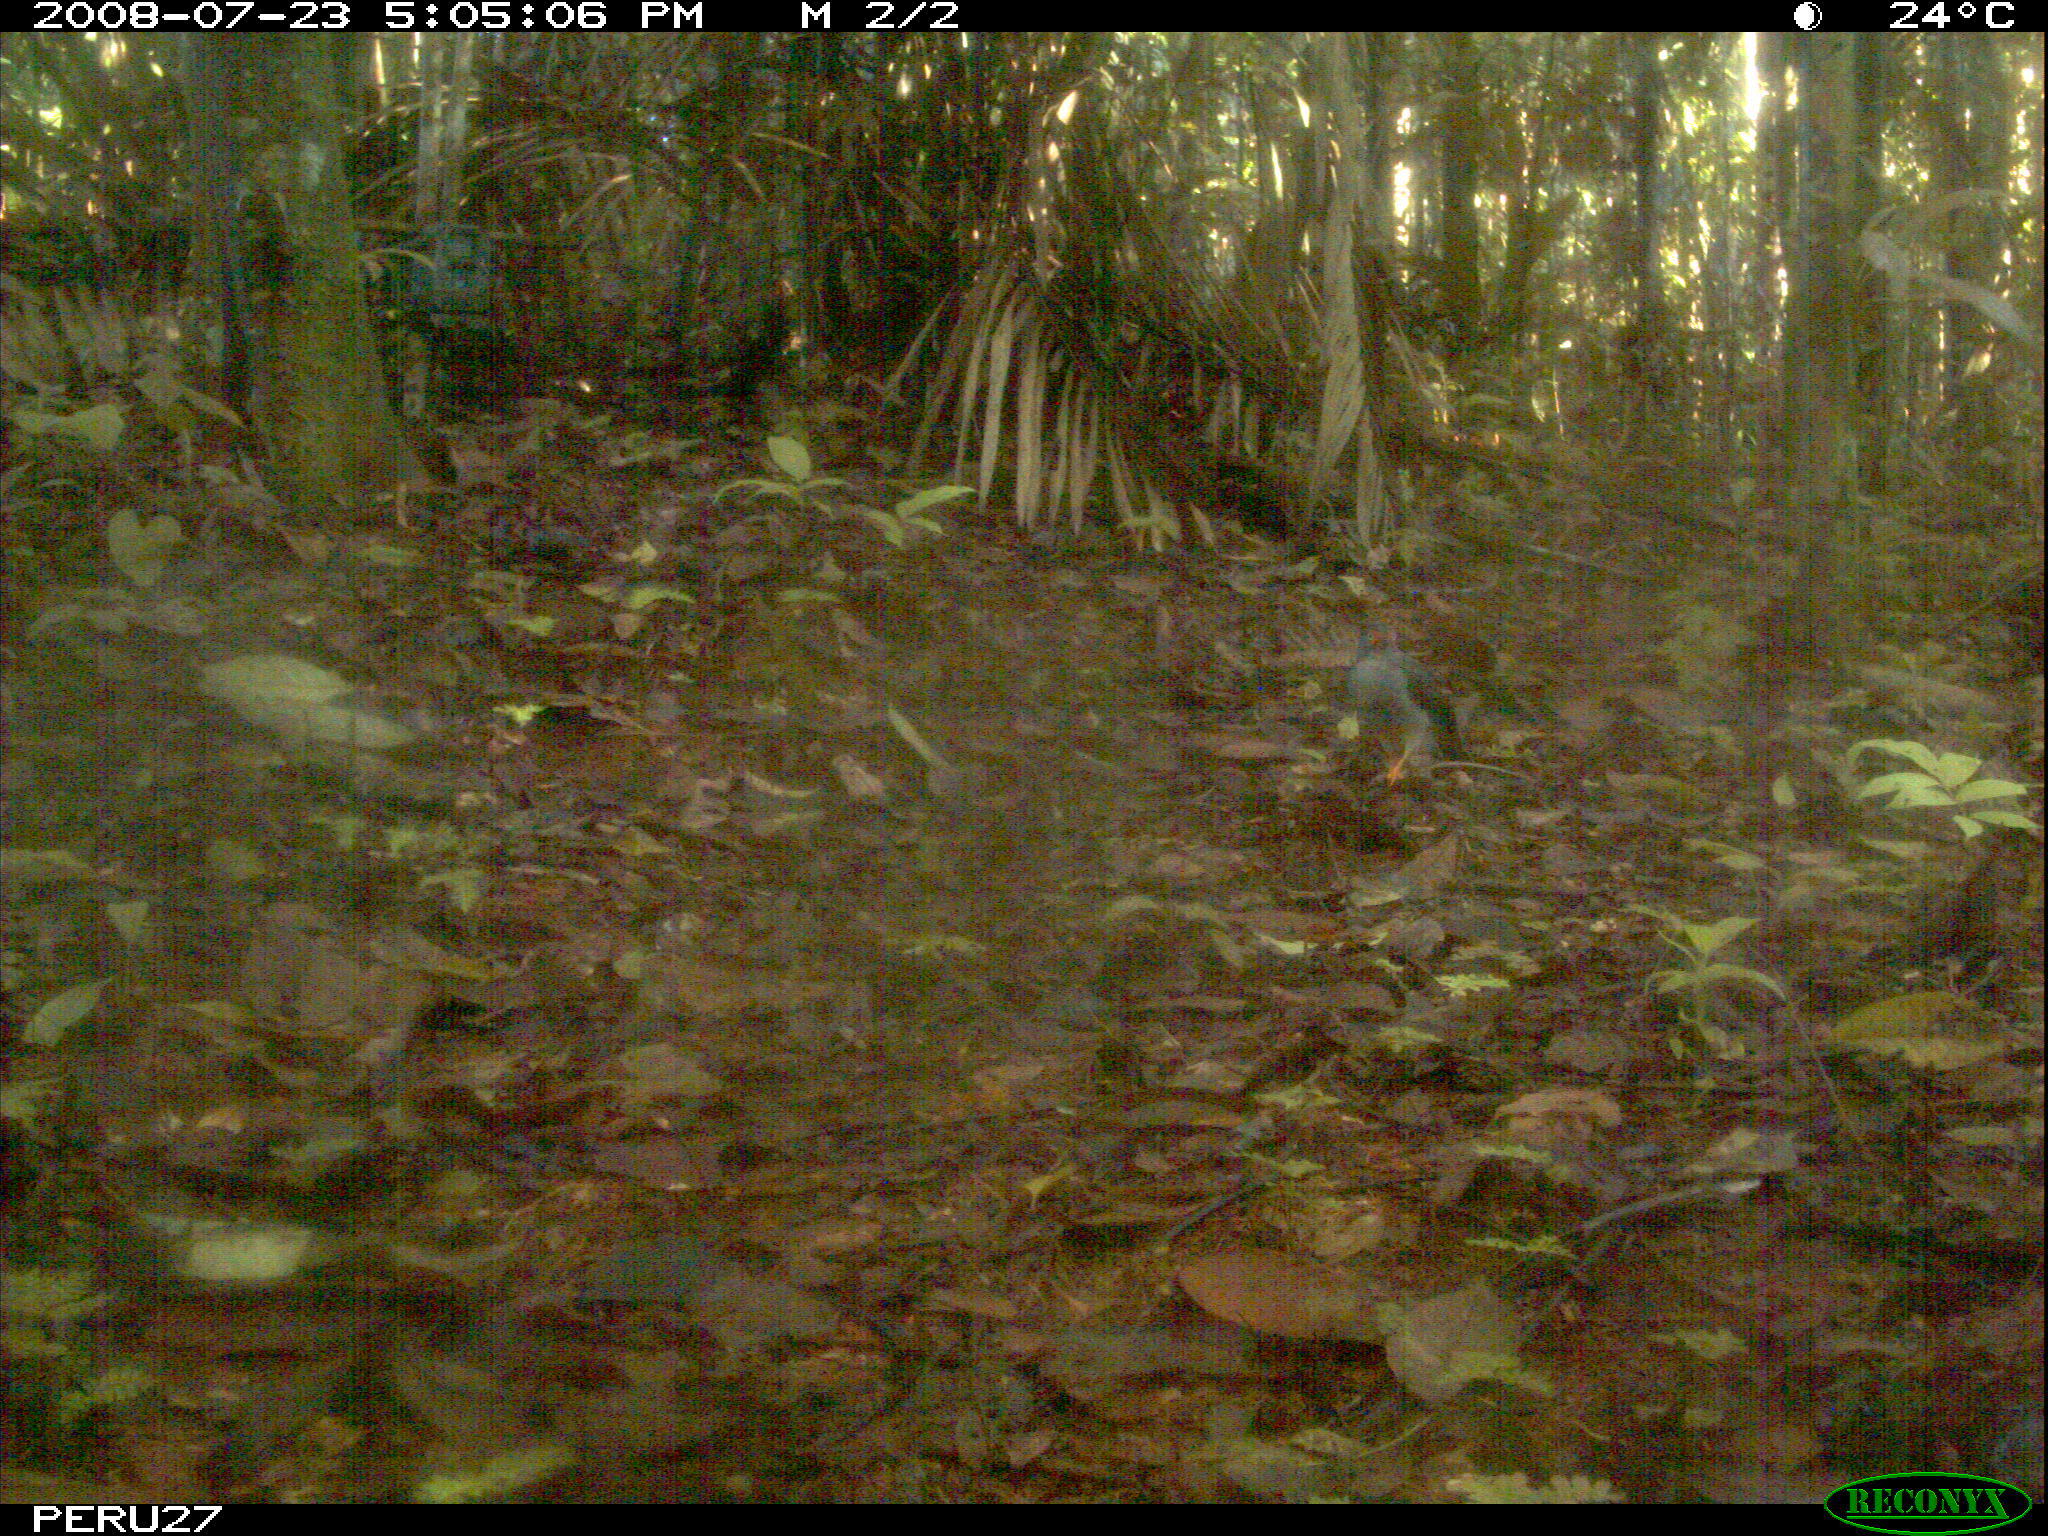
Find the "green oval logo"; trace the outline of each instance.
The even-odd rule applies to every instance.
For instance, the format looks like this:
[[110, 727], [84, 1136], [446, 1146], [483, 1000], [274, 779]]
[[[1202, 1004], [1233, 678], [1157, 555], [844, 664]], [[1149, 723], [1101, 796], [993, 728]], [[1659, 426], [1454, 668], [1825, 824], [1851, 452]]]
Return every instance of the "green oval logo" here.
[[1960, 1536], [1964, 1533], [1991, 1530], [2022, 1518], [2032, 1507], [2030, 1496], [2013, 1485], [1982, 1476], [1933, 1472], [1909, 1472], [1868, 1477], [1837, 1487], [1823, 1502], [1828, 1512], [1847, 1524], [1867, 1531], [1932, 1536]]

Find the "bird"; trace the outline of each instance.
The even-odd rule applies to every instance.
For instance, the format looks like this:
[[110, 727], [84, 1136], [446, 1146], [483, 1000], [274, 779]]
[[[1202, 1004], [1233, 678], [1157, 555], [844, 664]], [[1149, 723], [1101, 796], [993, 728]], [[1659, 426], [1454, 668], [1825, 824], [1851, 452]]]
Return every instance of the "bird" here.
[[1462, 756], [1456, 713], [1450, 701], [1429, 669], [1412, 655], [1395, 647], [1390, 635], [1366, 633], [1344, 677], [1344, 688], [1358, 723], [1360, 738], [1370, 737], [1399, 750], [1388, 770], [1389, 783], [1398, 778], [1407, 767], [1423, 769], [1445, 758]]

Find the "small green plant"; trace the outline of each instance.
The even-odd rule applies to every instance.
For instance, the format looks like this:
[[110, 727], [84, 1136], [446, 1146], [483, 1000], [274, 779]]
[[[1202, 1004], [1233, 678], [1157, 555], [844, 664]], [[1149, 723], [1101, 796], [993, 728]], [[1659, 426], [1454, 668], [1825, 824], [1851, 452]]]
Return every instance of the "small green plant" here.
[[754, 496], [781, 496], [808, 510], [813, 495], [822, 490], [844, 487], [845, 481], [836, 477], [814, 475], [809, 449], [797, 437], [771, 436], [766, 441], [767, 452], [778, 474], [777, 478], [748, 477], [729, 482], [718, 489], [713, 499], [720, 499], [732, 492], [745, 492]]
[[1696, 694], [1710, 694], [1725, 688], [1733, 660], [1742, 647], [1756, 640], [1753, 632], [1742, 622], [1710, 604], [1688, 600], [1681, 603], [1674, 614], [1670, 635], [1658, 646], [1683, 691]]
[[1182, 530], [1179, 520], [1165, 503], [1154, 496], [1143, 511], [1133, 511], [1119, 519], [1119, 527], [1130, 539], [1134, 549], [1160, 553], [1172, 547], [1180, 538]]
[[919, 491], [901, 500], [888, 513], [863, 506], [855, 509], [893, 548], [903, 551], [921, 539], [942, 537], [946, 531], [945, 526], [927, 514], [927, 509], [974, 493], [970, 487], [957, 484], [946, 484]]
[[1648, 981], [1659, 994], [1685, 996], [1685, 1021], [1718, 1059], [1737, 1060], [1747, 1053], [1742, 1040], [1708, 1022], [1707, 1007], [1711, 993], [1733, 984], [1755, 987], [1782, 999], [1786, 996], [1777, 981], [1762, 972], [1714, 958], [1756, 922], [1752, 917], [1729, 917], [1708, 923], [1695, 923], [1666, 910], [1637, 905], [1631, 908], [1653, 919], [1659, 927], [1658, 938], [1685, 958], [1682, 965], [1652, 972]]
[[1985, 766], [1982, 760], [1961, 752], [1936, 752], [1913, 740], [1870, 740], [1855, 743], [1844, 761], [1844, 771], [1853, 775], [1865, 753], [1877, 752], [1906, 760], [1914, 767], [1877, 776], [1860, 785], [1854, 795], [1860, 800], [1889, 794], [1886, 811], [1903, 814], [1928, 809], [1946, 809], [1965, 840], [1973, 839], [1993, 826], [2040, 833], [2038, 823], [2016, 810], [1991, 806], [1988, 802], [2014, 799], [2027, 793], [2024, 785], [2009, 780], [1979, 776]]

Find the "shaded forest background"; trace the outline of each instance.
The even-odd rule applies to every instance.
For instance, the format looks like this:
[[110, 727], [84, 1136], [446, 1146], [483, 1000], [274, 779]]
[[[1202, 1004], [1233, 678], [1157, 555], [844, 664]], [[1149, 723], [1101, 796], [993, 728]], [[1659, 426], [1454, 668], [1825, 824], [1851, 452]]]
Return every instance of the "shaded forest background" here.
[[[323, 50], [263, 39], [203, 41], [188, 72], [172, 40], [26, 37], [5, 62], [10, 275], [41, 289], [87, 280], [146, 302], [173, 291], [209, 300], [180, 312], [176, 338], [237, 403], [248, 385], [217, 311], [225, 277], [232, 333], [254, 328], [270, 445], [317, 459], [308, 422], [372, 409], [365, 318], [433, 254], [416, 237], [454, 223], [490, 233], [488, 293], [465, 313], [474, 405], [574, 382], [598, 393], [743, 393], [771, 373], [865, 412], [902, 411], [918, 458], [948, 459], [1025, 527], [1105, 513], [1142, 538], [1175, 539], [1190, 516], [1232, 511], [1286, 532], [1341, 515], [1373, 546], [1452, 496], [1468, 470], [1591, 471], [1613, 493], [1752, 504], [1788, 482], [1835, 520], [1893, 487], [1989, 509], [2038, 510], [2039, 58], [2035, 40], [1698, 36], [1248, 35], [869, 38], [831, 34], [800, 38], [350, 38]], [[406, 459], [372, 419], [341, 434], [376, 449], [347, 473], [375, 479]], [[326, 155], [347, 174], [308, 182], [290, 170]], [[322, 380], [287, 409], [292, 378]]]

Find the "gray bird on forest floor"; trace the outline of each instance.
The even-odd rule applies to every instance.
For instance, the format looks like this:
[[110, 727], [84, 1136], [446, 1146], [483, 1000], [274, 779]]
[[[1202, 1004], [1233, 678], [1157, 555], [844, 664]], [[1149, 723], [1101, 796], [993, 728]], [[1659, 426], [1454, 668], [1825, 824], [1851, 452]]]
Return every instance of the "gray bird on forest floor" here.
[[1368, 634], [1362, 637], [1356, 654], [1345, 675], [1345, 691], [1357, 719], [1361, 738], [1380, 741], [1394, 755], [1388, 778], [1397, 778], [1405, 767], [1426, 768], [1443, 759], [1462, 756], [1456, 713], [1438, 681], [1418, 659], [1394, 646], [1390, 637]]

